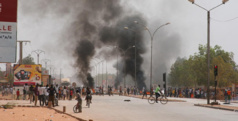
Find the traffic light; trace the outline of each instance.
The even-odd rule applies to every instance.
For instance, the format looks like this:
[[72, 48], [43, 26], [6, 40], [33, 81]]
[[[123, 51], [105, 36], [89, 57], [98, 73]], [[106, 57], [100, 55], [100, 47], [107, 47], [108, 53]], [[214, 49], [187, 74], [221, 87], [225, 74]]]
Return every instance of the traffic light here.
[[163, 73], [163, 81], [166, 82], [166, 73]]
[[214, 75], [217, 76], [218, 74], [218, 66], [216, 64], [214, 67]]

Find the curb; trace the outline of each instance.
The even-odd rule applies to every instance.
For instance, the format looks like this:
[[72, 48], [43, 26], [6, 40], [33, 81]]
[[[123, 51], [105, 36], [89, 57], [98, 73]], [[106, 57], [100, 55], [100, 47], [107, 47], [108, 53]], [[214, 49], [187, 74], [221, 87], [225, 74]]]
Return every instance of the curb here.
[[209, 108], [218, 109], [222, 110], [231, 111], [238, 112], [238, 109], [230, 109], [221, 107], [217, 107], [205, 105], [198, 104], [194, 104], [194, 106], [204, 107]]
[[[82, 119], [67, 113], [64, 113], [64, 112], [57, 109], [45, 107], [41, 107], [44, 108], [50, 109], [54, 110], [59, 113], [64, 114], [71, 117], [76, 119], [80, 121], [88, 121], [83, 119]], [[25, 105], [13, 105], [13, 107], [22, 107], [26, 108], [29, 107], [34, 108], [38, 108], [42, 106]], [[3, 105], [0, 105], [0, 109], [4, 108], [3, 107]], [[93, 121], [93, 120], [92, 119], [92, 121]]]

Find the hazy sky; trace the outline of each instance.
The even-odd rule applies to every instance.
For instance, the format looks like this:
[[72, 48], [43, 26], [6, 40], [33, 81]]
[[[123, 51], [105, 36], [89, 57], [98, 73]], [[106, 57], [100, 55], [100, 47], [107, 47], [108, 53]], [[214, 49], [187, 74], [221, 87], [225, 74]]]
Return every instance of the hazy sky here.
[[[159, 26], [164, 23], [170, 22], [171, 24], [163, 28], [163, 31], [169, 34], [175, 34], [179, 35], [181, 43], [177, 46], [180, 50], [180, 54], [168, 60], [169, 64], [165, 66], [169, 69], [171, 65], [176, 59], [178, 57], [186, 57], [198, 51], [198, 44], [207, 44], [207, 12], [200, 8], [192, 4], [187, 0], [122, 0], [121, 4], [126, 10], [139, 11], [147, 22], [149, 28], [153, 31]], [[75, 71], [73, 67], [74, 63], [74, 58], [72, 58], [72, 53], [65, 51], [65, 47], [59, 45], [64, 45], [64, 43], [59, 41], [61, 38], [62, 32], [72, 21], [70, 17], [73, 13], [62, 16], [55, 15], [54, 12], [55, 6], [48, 6], [53, 4], [48, 4], [46, 3], [52, 0], [34, 0], [40, 2], [44, 1], [44, 6], [38, 7], [34, 7], [37, 2], [29, 2], [33, 0], [17, 0], [19, 1], [18, 12], [18, 40], [30, 40], [31, 44], [24, 45], [23, 55], [26, 56], [32, 52], [33, 50], [40, 49], [46, 52], [40, 56], [40, 60], [46, 58], [51, 60], [51, 64], [56, 67], [56, 73], [58, 73], [61, 67], [65, 76], [72, 76]], [[211, 46], [220, 45], [226, 51], [233, 52], [235, 62], [238, 63], [238, 54], [237, 43], [238, 33], [237, 35], [238, 27], [238, 18], [231, 21], [225, 21], [238, 17], [238, 0], [230, 0], [225, 4], [215, 9], [211, 13]], [[195, 0], [196, 3], [208, 9], [220, 4], [223, 0]], [[116, 62], [113, 59], [108, 65], [108, 69], [110, 73], [116, 72], [112, 65]], [[159, 40], [161, 35], [159, 30], [155, 37], [155, 41]], [[151, 40], [145, 30], [145, 39]], [[68, 2], [75, 1], [77, 0], [64, 0]], [[36, 62], [36, 55], [32, 54]], [[146, 42], [149, 46], [150, 41]], [[165, 49], [162, 53], [166, 53]], [[148, 63], [146, 59], [144, 63]], [[44, 10], [45, 6], [48, 9]], [[148, 54], [144, 56], [149, 57]], [[30, 5], [31, 3], [35, 4]], [[3, 67], [2, 63], [1, 67]]]

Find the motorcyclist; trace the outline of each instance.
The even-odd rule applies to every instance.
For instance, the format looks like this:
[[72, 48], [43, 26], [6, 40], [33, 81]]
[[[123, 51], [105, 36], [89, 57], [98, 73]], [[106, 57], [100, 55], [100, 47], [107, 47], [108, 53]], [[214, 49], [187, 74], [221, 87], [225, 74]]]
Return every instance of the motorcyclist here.
[[87, 107], [87, 102], [89, 99], [91, 104], [93, 102], [91, 101], [92, 99], [91, 91], [89, 87], [87, 87], [86, 92], [86, 105]]

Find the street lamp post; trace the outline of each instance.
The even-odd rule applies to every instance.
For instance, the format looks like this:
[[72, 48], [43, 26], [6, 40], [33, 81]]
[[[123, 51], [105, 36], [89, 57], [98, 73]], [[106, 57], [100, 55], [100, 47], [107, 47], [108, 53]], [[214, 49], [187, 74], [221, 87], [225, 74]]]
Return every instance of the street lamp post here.
[[[160, 28], [169, 24], [171, 23], [166, 23], [162, 25], [157, 28], [153, 33], [153, 35], [151, 32], [148, 28], [148, 27], [143, 24], [140, 24], [141, 25], [144, 27], [145, 27], [145, 28], [148, 32], [151, 38], [151, 57], [150, 70], [150, 91], [152, 87], [152, 57], [153, 43], [153, 39], [155, 34]], [[134, 21], [134, 23], [139, 24], [139, 23], [137, 22], [139, 21]]]
[[42, 50], [38, 50], [40, 49], [32, 51], [32, 53], [36, 53], [37, 55], [37, 64], [39, 64], [39, 55], [42, 53], [46, 53]]
[[210, 11], [211, 11], [216, 8], [226, 3], [228, 0], [223, 0], [222, 3], [210, 9], [209, 10], [195, 3], [195, 0], [187, 0], [189, 1], [193, 4], [201, 8], [206, 11], [207, 11], [207, 104], [210, 104], [210, 87], [209, 89], [210, 83]]
[[40, 61], [46, 62], [45, 63], [45, 67], [47, 70], [47, 62], [52, 61], [48, 59], [44, 59]]
[[[136, 38], [135, 41], [135, 86], [137, 90], [137, 81], [136, 68], [136, 48], [137, 50], [136, 42]], [[124, 27], [124, 29], [129, 30], [135, 33], [136, 35], [136, 32], [134, 30], [130, 29], [128, 28], [130, 27]]]
[[[127, 51], [128, 50], [131, 48], [135, 47], [135, 45], [128, 47], [125, 51], [117, 46], [114, 46], [119, 50], [120, 49], [123, 53], [124, 58], [125, 56], [125, 54]], [[125, 74], [124, 76], [124, 89], [126, 87]], [[126, 67], [123, 67], [123, 71], [125, 68]]]

